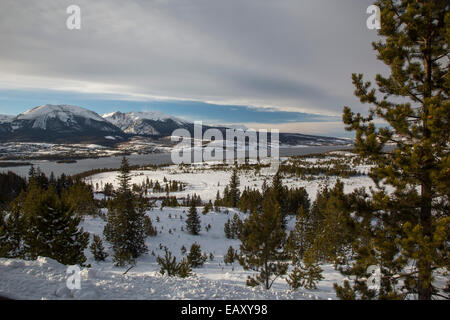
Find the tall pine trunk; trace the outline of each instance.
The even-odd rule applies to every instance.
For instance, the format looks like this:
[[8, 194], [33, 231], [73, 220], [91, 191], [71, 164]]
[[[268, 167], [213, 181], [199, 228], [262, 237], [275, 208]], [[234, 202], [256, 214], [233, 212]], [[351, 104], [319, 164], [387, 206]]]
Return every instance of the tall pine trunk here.
[[[428, 257], [428, 255], [422, 255], [419, 261], [418, 292], [418, 296], [419, 300], [431, 300], [432, 294], [432, 282], [431, 284], [432, 272], [431, 268], [432, 262]], [[421, 185], [421, 190], [422, 204], [420, 216], [420, 223], [423, 228], [423, 232], [425, 237], [431, 239], [432, 235], [431, 208], [432, 201], [430, 184], [425, 182]]]
[[[425, 162], [423, 165], [423, 174], [421, 186], [421, 198], [422, 202], [420, 216], [420, 223], [423, 228], [424, 236], [431, 240], [432, 237], [432, 202], [433, 198], [432, 191], [432, 184], [430, 176], [430, 171], [433, 165], [432, 160], [433, 155], [429, 147], [426, 147], [424, 156]], [[429, 116], [429, 111], [425, 100], [432, 97], [432, 62], [430, 42], [427, 38], [425, 44], [424, 58], [423, 61], [425, 74], [424, 89], [424, 102], [422, 106], [424, 114], [423, 127], [424, 142], [430, 140], [431, 133], [427, 125], [427, 121]], [[418, 290], [418, 296], [419, 300], [430, 300], [432, 297], [432, 282], [431, 284], [432, 272], [431, 267], [432, 263], [427, 255], [422, 255], [419, 261]]]

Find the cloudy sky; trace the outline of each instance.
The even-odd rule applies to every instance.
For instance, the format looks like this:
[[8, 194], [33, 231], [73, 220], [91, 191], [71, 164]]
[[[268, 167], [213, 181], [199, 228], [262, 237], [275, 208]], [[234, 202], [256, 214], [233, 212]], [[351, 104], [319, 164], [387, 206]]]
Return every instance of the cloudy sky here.
[[[93, 1], [69, 0], [1, 0], [0, 5], [0, 114], [16, 114], [38, 105], [49, 103], [74, 104], [86, 107], [99, 113], [135, 110], [156, 110], [193, 120], [202, 120], [208, 123], [241, 123], [253, 128], [277, 128], [287, 131], [321, 134], [343, 135], [339, 121], [343, 106], [348, 105], [359, 111], [368, 110], [353, 95], [351, 72], [365, 73], [370, 79], [377, 73], [385, 73], [385, 67], [377, 60], [370, 43], [377, 39], [376, 31], [367, 29], [366, 21], [369, 16], [365, 10], [374, 0], [100, 0]], [[81, 30], [69, 30], [66, 26], [67, 6], [77, 4], [81, 9]]]

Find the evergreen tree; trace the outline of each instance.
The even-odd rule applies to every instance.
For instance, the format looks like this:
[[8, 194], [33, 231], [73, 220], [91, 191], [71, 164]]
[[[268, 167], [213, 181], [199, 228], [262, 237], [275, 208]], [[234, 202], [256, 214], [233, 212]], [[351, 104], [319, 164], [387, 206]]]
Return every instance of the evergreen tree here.
[[231, 221], [229, 218], [226, 223], [224, 225], [224, 229], [225, 237], [228, 239], [232, 239], [231, 226]]
[[308, 212], [305, 211], [303, 207], [300, 207], [296, 218], [296, 223], [294, 229], [290, 233], [288, 238], [286, 248], [295, 263], [295, 259], [301, 259], [307, 249], [312, 247], [313, 242], [316, 237], [315, 231], [310, 220], [310, 216]]
[[80, 215], [90, 215], [94, 216], [98, 214], [99, 210], [95, 202], [94, 196], [92, 190], [88, 185], [79, 182], [73, 185], [68, 189], [62, 190], [62, 198], [72, 206], [75, 214]]
[[229, 206], [234, 207], [232, 208], [237, 208], [239, 203], [240, 197], [240, 192], [239, 187], [240, 183], [239, 181], [237, 164], [236, 163], [233, 169], [232, 175], [230, 179], [229, 188]]
[[152, 237], [157, 236], [158, 233], [156, 227], [153, 226], [151, 219], [147, 216], [145, 216], [144, 219], [144, 229], [146, 233], [146, 235]]
[[147, 251], [147, 247], [145, 241], [147, 234], [145, 219], [145, 213], [148, 208], [146, 199], [140, 195], [136, 197], [130, 189], [130, 170], [126, 158], [123, 158], [118, 178], [119, 182], [119, 188], [114, 198], [109, 202], [108, 209], [108, 220], [104, 230], [104, 234], [107, 241], [111, 243], [114, 253], [114, 261], [116, 265], [121, 266], [127, 263], [134, 263], [139, 256]]
[[0, 173], [0, 209], [6, 209], [12, 200], [14, 200], [20, 193], [22, 191], [26, 189], [26, 180], [23, 178], [17, 175], [12, 172], [8, 171], [7, 173]]
[[287, 263], [283, 262], [286, 257], [285, 248], [286, 234], [282, 226], [282, 218], [279, 205], [276, 200], [274, 194], [270, 193], [263, 201], [263, 208], [262, 213], [251, 213], [249, 218], [245, 221], [242, 227], [240, 252], [241, 250], [240, 264], [247, 270], [252, 270], [260, 272], [256, 276], [247, 278], [247, 285], [254, 286], [263, 284], [266, 289], [270, 289], [275, 279], [287, 272]]
[[242, 230], [242, 222], [239, 218], [239, 216], [235, 213], [232, 220], [228, 219], [224, 226], [224, 230], [226, 238], [231, 239], [238, 239], [240, 234]]
[[[449, 267], [446, 249], [449, 237], [450, 158], [449, 154], [450, 122], [450, 107], [449, 92], [450, 84], [449, 65], [450, 3], [446, 1], [379, 0], [374, 3], [381, 9], [381, 40], [373, 44], [379, 59], [389, 67], [390, 75], [386, 77], [379, 75], [375, 76], [378, 89], [372, 87], [370, 82], [364, 82], [362, 75], [353, 74], [353, 82], [356, 88], [355, 94], [361, 101], [372, 105], [368, 117], [353, 113], [348, 106], [344, 108], [343, 120], [349, 130], [356, 130], [355, 149], [360, 155], [373, 161], [375, 165], [371, 172], [372, 179], [378, 184], [382, 182], [393, 187], [395, 191], [389, 194], [382, 188], [373, 193], [372, 210], [355, 211], [360, 215], [357, 220], [367, 224], [359, 226], [362, 233], [370, 234], [364, 231], [368, 226], [367, 221], [377, 221], [376, 226], [372, 226], [372, 240], [368, 244], [355, 242], [356, 261], [352, 268], [346, 272], [357, 277], [352, 288], [347, 282], [343, 287], [335, 286], [342, 297], [355, 297], [361, 292], [358, 280], [365, 275], [365, 270], [369, 264], [375, 264], [381, 268], [381, 288], [377, 294], [378, 298], [403, 298], [413, 293], [419, 299], [430, 299], [440, 291], [433, 284], [433, 270]], [[377, 116], [388, 123], [390, 127], [376, 128], [373, 121]], [[387, 143], [395, 144], [394, 152], [385, 152], [384, 148]], [[406, 280], [400, 291], [397, 284], [399, 279]], [[416, 266], [413, 271], [405, 269], [410, 265]]]
[[187, 260], [190, 266], [193, 268], [201, 267], [207, 259], [208, 258], [202, 255], [202, 254], [200, 245], [196, 243], [193, 243], [187, 256]]
[[198, 235], [201, 229], [201, 223], [200, 218], [197, 212], [197, 207], [196, 209], [195, 201], [192, 201], [186, 221], [186, 228], [189, 233], [193, 235]]
[[128, 161], [125, 156], [124, 158], [123, 156], [119, 173], [117, 179], [119, 183], [119, 192], [122, 193], [126, 193], [130, 191], [130, 183], [131, 179], [130, 174], [130, 167]]
[[157, 262], [161, 266], [160, 273], [164, 275], [166, 272], [168, 276], [177, 276], [183, 278], [188, 277], [192, 275], [192, 270], [187, 260], [183, 258], [180, 263], [177, 263], [176, 257], [173, 257], [171, 252], [165, 246], [165, 257], [159, 257], [158, 255]]
[[104, 189], [103, 191], [104, 195], [109, 197], [113, 196], [114, 190], [114, 188], [112, 184], [111, 183], [107, 183], [104, 185]]
[[238, 257], [238, 255], [235, 249], [231, 246], [230, 246], [227, 251], [226, 255], [224, 257], [224, 263], [227, 264], [233, 264], [234, 262]]
[[108, 255], [105, 251], [101, 238], [97, 235], [94, 235], [92, 244], [90, 246], [91, 253], [93, 254], [95, 261], [105, 261]]
[[27, 255], [27, 251], [25, 243], [25, 234], [28, 228], [31, 212], [27, 219], [22, 210], [24, 201], [28, 192], [23, 192], [9, 205], [9, 214], [7, 218], [5, 217], [3, 228], [4, 232], [2, 244], [2, 248], [4, 245], [4, 257], [11, 258], [25, 258]]
[[44, 191], [40, 187], [34, 184], [27, 194], [24, 200], [24, 207], [28, 220], [28, 230], [25, 231], [24, 237], [27, 254], [33, 259], [39, 256], [44, 256], [54, 259], [63, 264], [70, 265], [77, 264], [82, 265], [86, 260], [84, 253], [84, 249], [88, 246], [89, 238], [89, 234], [84, 232], [79, 226], [81, 219], [73, 214], [73, 208], [67, 203], [59, 198], [52, 186]]
[[230, 207], [231, 205], [229, 186], [227, 186], [229, 185], [225, 186], [223, 193], [223, 200], [221, 204], [226, 207]]
[[217, 212], [221, 211], [220, 210], [221, 200], [220, 196], [220, 192], [218, 191], [217, 190], [216, 198], [214, 202], [214, 210]]
[[242, 222], [238, 215], [235, 213], [232, 220], [231, 225], [230, 231], [232, 239], [238, 239], [242, 230]]
[[8, 236], [6, 232], [6, 226], [5, 215], [2, 209], [0, 209], [0, 257], [7, 257], [9, 251]]
[[286, 189], [283, 185], [282, 183], [282, 179], [280, 170], [278, 170], [276, 174], [274, 176], [272, 182], [271, 191], [274, 195], [276, 200], [280, 206], [280, 212], [282, 217], [282, 221], [283, 227], [285, 227], [286, 221], [287, 212], [286, 199], [287, 190]]
[[28, 172], [28, 177], [29, 179], [36, 178], [36, 168], [35, 170], [33, 163], [30, 167], [30, 168]]
[[308, 289], [316, 289], [316, 285], [320, 280], [324, 279], [322, 275], [322, 270], [319, 265], [312, 249], [308, 249], [303, 256], [303, 259], [296, 261], [295, 266], [292, 272], [291, 272], [286, 280], [291, 288], [295, 290], [301, 287]]
[[316, 207], [320, 209], [320, 219], [317, 223], [315, 231], [316, 236], [313, 245], [316, 250], [316, 255], [330, 262], [337, 264], [343, 264], [347, 261], [347, 256], [350, 251], [355, 234], [354, 226], [349, 214], [347, 197], [344, 193], [344, 184], [338, 180], [335, 185], [334, 188], [325, 192], [325, 197], [320, 197], [317, 199], [324, 201]]

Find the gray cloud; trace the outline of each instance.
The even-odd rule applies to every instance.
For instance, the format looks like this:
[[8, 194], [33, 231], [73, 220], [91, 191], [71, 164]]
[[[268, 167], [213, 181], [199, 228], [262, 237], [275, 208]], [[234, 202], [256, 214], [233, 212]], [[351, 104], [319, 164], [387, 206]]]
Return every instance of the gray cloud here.
[[2, 71], [0, 87], [59, 89], [58, 88], [130, 95], [151, 95], [185, 99], [275, 107], [286, 110], [338, 114], [347, 103], [363, 111], [357, 99], [352, 97], [353, 89], [350, 78], [351, 72], [363, 72], [371, 76], [386, 69], [375, 59], [370, 42], [376, 39], [376, 33], [366, 29], [366, 8], [373, 0], [310, 0], [306, 1], [292, 0], [183, 0], [123, 1], [119, 0], [75, 1], [82, 9], [82, 30], [72, 32], [66, 28], [66, 9], [74, 0], [57, 0], [27, 1], [3, 0], [0, 5], [0, 67]]

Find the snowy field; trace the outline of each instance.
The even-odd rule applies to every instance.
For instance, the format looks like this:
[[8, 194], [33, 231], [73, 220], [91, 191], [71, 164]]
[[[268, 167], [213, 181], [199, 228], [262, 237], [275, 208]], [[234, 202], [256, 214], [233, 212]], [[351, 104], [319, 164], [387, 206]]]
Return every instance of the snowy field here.
[[[215, 200], [218, 191], [222, 194], [225, 187], [229, 182], [232, 173], [230, 168], [224, 168], [224, 170], [217, 170], [216, 166], [217, 162], [195, 164], [183, 169], [175, 165], [149, 170], [140, 170], [132, 171], [132, 175], [131, 183], [141, 185], [147, 178], [153, 182], [157, 181], [164, 186], [163, 179], [180, 181], [188, 185], [185, 191], [173, 193], [178, 198], [182, 198], [195, 193], [200, 196], [203, 201]], [[311, 181], [303, 180], [297, 177], [291, 177], [283, 179], [283, 185], [290, 187], [304, 187], [307, 191], [311, 200], [314, 201], [316, 197], [317, 191], [326, 186], [332, 187], [338, 178], [333, 176], [329, 177], [321, 176]], [[258, 174], [254, 170], [242, 171], [239, 172], [240, 186], [241, 192], [246, 187], [261, 189], [264, 180], [269, 186], [275, 173], [270, 167], [263, 167]], [[369, 188], [375, 186], [374, 182], [366, 175], [347, 178], [339, 178], [344, 184], [344, 192], [349, 193], [356, 189], [363, 187]], [[86, 182], [92, 184], [94, 188], [98, 185], [101, 190], [106, 183], [116, 184], [117, 172], [105, 172], [87, 178]], [[352, 168], [365, 173], [369, 170], [369, 165], [360, 165]], [[319, 159], [315, 158], [306, 158], [305, 160], [312, 163], [312, 165], [319, 165]], [[163, 192], [159, 193], [153, 193], [148, 196], [157, 197], [162, 197], [166, 194]], [[332, 156], [326, 159], [332, 159]]]
[[[81, 289], [69, 290], [66, 286], [66, 266], [47, 258], [40, 258], [35, 261], [27, 261], [11, 259], [0, 259], [0, 296], [25, 299], [336, 299], [333, 283], [342, 283], [344, 277], [330, 265], [322, 265], [324, 278], [315, 290], [300, 289], [295, 292], [289, 288], [284, 278], [277, 279], [270, 290], [266, 290], [261, 287], [247, 287], [245, 283], [250, 271], [246, 271], [236, 262], [232, 265], [224, 265], [223, 258], [229, 246], [239, 249], [240, 241], [227, 239], [224, 233], [224, 223], [236, 213], [244, 220], [245, 215], [237, 210], [222, 208], [221, 212], [213, 211], [203, 215], [202, 207], [198, 207], [202, 226], [201, 234], [195, 237], [183, 230], [188, 209], [184, 207], [160, 209], [158, 201], [157, 206], [147, 212], [158, 232], [157, 236], [147, 238], [148, 253], [138, 258], [136, 266], [124, 274], [128, 267], [115, 267], [112, 262], [112, 252], [105, 240], [104, 244], [109, 255], [105, 262], [96, 262], [88, 248], [85, 253], [91, 268], [81, 269]], [[163, 179], [180, 181], [186, 184], [186, 190], [179, 192], [171, 192], [179, 199], [195, 193], [201, 196], [202, 201], [214, 200], [218, 191], [222, 193], [231, 176], [231, 168], [215, 169], [213, 163], [188, 166], [182, 170], [177, 166], [154, 169], [132, 171], [132, 183], [140, 184], [147, 179], [157, 181], [164, 186]], [[180, 260], [184, 256], [180, 249], [184, 245], [188, 251], [193, 242], [200, 244], [202, 252], [214, 256], [213, 260], [208, 259], [202, 267], [193, 269], [194, 275], [186, 279], [164, 276], [159, 273], [160, 268], [157, 262], [157, 256], [164, 256], [164, 245]], [[311, 181], [306, 181], [293, 177], [283, 179], [286, 186], [306, 187], [312, 202], [315, 198], [317, 191], [325, 185], [334, 186], [336, 177], [319, 177]], [[246, 186], [260, 189], [265, 179], [269, 185], [274, 173], [266, 167], [256, 174], [254, 170], [239, 173], [241, 191]], [[91, 241], [94, 234], [103, 237], [103, 230], [105, 223], [101, 218], [86, 217], [82, 223], [83, 229], [91, 234]], [[366, 176], [341, 179], [344, 183], [346, 193], [356, 188], [373, 186], [371, 180]], [[107, 183], [117, 184], [116, 177], [118, 172], [106, 172], [89, 177], [85, 180], [91, 184], [102, 186]], [[288, 230], [292, 229], [295, 221], [293, 217], [288, 223]], [[165, 193], [156, 194], [150, 193], [151, 197], [165, 196]], [[318, 158], [306, 159], [312, 163], [318, 163]], [[356, 170], [367, 171], [368, 166], [361, 166]], [[103, 198], [103, 193], [97, 193], [96, 198]], [[211, 229], [205, 230], [209, 224]]]

